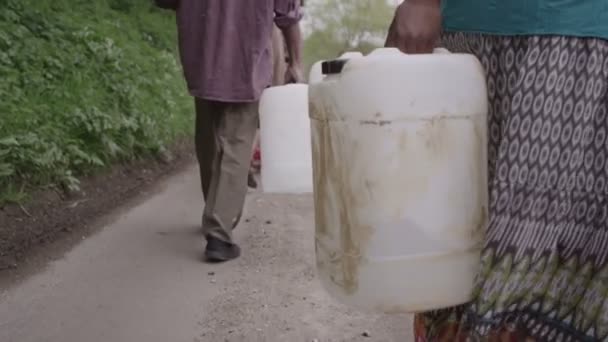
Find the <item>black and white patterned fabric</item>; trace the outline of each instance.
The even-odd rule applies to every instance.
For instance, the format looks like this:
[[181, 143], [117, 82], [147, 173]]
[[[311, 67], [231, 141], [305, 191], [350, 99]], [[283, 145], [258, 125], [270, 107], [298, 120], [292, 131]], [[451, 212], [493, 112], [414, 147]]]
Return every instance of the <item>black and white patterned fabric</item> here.
[[472, 53], [478, 57], [486, 70], [490, 102], [489, 133], [490, 218], [474, 302], [465, 308], [460, 327], [469, 341], [484, 341], [501, 332], [513, 332], [505, 336], [518, 336], [540, 341], [608, 341], [608, 40], [555, 36], [530, 36], [512, 37], [454, 33], [444, 35], [443, 45], [451, 51]]

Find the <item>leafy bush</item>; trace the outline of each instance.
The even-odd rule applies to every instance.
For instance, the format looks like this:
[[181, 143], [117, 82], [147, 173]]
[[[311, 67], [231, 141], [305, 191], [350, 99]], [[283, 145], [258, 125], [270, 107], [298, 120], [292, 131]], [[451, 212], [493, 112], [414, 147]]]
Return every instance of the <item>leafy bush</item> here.
[[175, 53], [175, 22], [171, 14], [155, 9], [148, 0], [0, 0], [0, 120], [0, 202], [12, 193], [48, 185], [59, 185], [74, 189], [78, 187], [78, 177], [108, 166], [113, 163], [158, 153], [177, 138], [190, 133], [192, 109], [192, 102], [187, 94]]

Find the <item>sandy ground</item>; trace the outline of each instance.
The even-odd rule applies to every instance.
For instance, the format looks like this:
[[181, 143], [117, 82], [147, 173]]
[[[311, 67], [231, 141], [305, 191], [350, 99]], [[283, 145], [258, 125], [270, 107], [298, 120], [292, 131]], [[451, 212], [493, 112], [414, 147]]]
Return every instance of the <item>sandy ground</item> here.
[[0, 290], [0, 342], [156, 342], [211, 342], [264, 341], [313, 342], [346, 341], [411, 342], [411, 317], [371, 315], [351, 311], [330, 299], [316, 282], [314, 266], [312, 198], [305, 195], [282, 196], [252, 193], [247, 202], [246, 220], [237, 230], [236, 237], [243, 247], [243, 256], [237, 261], [220, 265], [209, 265], [202, 262], [202, 237], [199, 230], [201, 203], [196, 169], [191, 167], [166, 182], [158, 193], [131, 210], [126, 211], [94, 235], [84, 240], [63, 257], [18, 285]]

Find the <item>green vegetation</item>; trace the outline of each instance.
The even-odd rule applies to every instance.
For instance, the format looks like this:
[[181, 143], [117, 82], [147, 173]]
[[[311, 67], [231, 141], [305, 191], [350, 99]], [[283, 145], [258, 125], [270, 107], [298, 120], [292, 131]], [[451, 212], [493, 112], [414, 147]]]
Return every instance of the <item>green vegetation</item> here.
[[392, 5], [386, 0], [311, 0], [306, 2], [306, 10], [310, 25], [310, 33], [307, 37], [305, 43], [304, 57], [305, 63], [309, 68], [315, 61], [335, 58], [344, 52], [351, 51], [359, 51], [363, 53], [367, 53], [378, 47], [382, 46], [386, 34], [394, 13], [396, 2]]
[[[191, 134], [192, 102], [186, 91], [176, 53], [175, 20], [173, 14], [154, 8], [152, 0], [0, 0], [0, 129], [0, 205], [7, 201], [21, 201], [29, 191], [43, 187], [55, 186], [67, 189], [78, 189], [78, 177], [104, 169], [115, 163], [159, 154], [178, 138]], [[367, 52], [380, 45], [394, 8], [384, 0], [310, 0], [306, 6], [312, 30], [305, 43], [305, 61], [309, 65], [318, 60], [332, 58], [347, 50]]]
[[181, 136], [190, 134], [192, 102], [187, 94], [175, 52], [175, 22], [173, 14], [156, 9], [149, 0], [0, 0], [0, 129], [0, 202], [23, 200], [24, 194], [35, 188], [57, 186], [73, 190], [78, 188], [78, 177], [107, 167], [113, 163], [158, 154]]

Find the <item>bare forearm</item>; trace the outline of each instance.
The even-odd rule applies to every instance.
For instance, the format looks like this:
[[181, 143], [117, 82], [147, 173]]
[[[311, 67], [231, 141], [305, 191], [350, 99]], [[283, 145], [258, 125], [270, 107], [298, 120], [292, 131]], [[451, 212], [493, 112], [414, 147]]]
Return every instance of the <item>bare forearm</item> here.
[[281, 29], [282, 33], [284, 37], [288, 52], [289, 56], [289, 61], [290, 65], [301, 65], [302, 37], [301, 30], [299, 24], [295, 24], [288, 27]]

